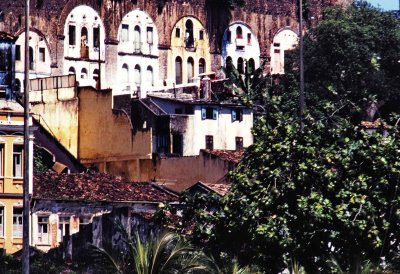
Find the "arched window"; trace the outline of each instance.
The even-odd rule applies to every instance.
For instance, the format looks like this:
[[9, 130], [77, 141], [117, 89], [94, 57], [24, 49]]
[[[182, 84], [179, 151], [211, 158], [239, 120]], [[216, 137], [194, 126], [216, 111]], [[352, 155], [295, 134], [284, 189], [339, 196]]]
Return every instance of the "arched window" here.
[[139, 26], [135, 26], [134, 31], [133, 44], [134, 42], [134, 51], [136, 52], [140, 52], [141, 48], [141, 31]]
[[233, 64], [233, 61], [231, 57], [229, 55], [226, 59], [226, 66], [228, 66], [229, 64], [229, 66]]
[[98, 69], [94, 69], [93, 71], [92, 78], [96, 81], [98, 81], [99, 75], [99, 70]]
[[68, 73], [70, 75], [72, 75], [76, 73], [75, 70], [75, 68], [74, 67], [70, 67]]
[[204, 58], [200, 58], [199, 63], [199, 74], [205, 73], [205, 71], [206, 63]]
[[81, 79], [87, 79], [87, 75], [88, 73], [86, 68], [83, 68], [81, 71]]
[[242, 39], [243, 38], [242, 29], [239, 25], [236, 30], [236, 39]]
[[140, 86], [141, 84], [141, 69], [139, 65], [136, 65], [134, 69], [134, 76], [135, 86]]
[[194, 42], [193, 27], [193, 23], [190, 19], [186, 21], [185, 28], [186, 26], [185, 35], [185, 46], [188, 48], [190, 48], [194, 47]]
[[194, 61], [192, 57], [189, 57], [187, 61], [187, 82], [189, 83], [193, 81], [194, 73]]
[[239, 57], [237, 63], [237, 69], [239, 73], [243, 74], [244, 72], [244, 67], [243, 58]]
[[147, 80], [147, 84], [150, 86], [154, 86], [154, 81], [153, 70], [151, 66], [148, 66], [146, 71], [147, 77], [146, 75]]
[[89, 56], [88, 39], [88, 31], [86, 27], [82, 27], [81, 32], [81, 41], [80, 52], [81, 58], [88, 58]]
[[30, 70], [34, 70], [34, 52], [32, 47], [29, 47], [29, 68]]
[[179, 57], [176, 57], [175, 61], [175, 65], [176, 79], [175, 80], [176, 84], [182, 84], [182, 58], [178, 56]]
[[122, 82], [125, 83], [129, 82], [129, 69], [127, 64], [123, 64], [122, 69]]
[[248, 66], [247, 70], [248, 68], [248, 73], [253, 73], [255, 69], [255, 62], [253, 58], [250, 58], [248, 61]]

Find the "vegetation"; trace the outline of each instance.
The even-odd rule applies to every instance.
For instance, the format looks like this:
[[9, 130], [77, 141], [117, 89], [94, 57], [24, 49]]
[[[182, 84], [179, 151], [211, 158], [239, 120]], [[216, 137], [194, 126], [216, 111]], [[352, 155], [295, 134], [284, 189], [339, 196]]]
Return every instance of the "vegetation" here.
[[[310, 32], [305, 43], [307, 109], [304, 121], [304, 130], [300, 130], [298, 114], [297, 57], [285, 67], [286, 74], [280, 84], [266, 90], [265, 114], [255, 122], [254, 131], [255, 143], [247, 150], [243, 160], [235, 171], [231, 173], [232, 191], [222, 199], [195, 197], [196, 202], [190, 203], [183, 226], [190, 224], [190, 217], [198, 222], [192, 234], [195, 241], [215, 252], [226, 251], [232, 256], [237, 256], [242, 264], [255, 263], [267, 273], [276, 273], [289, 266], [294, 259], [308, 272], [336, 273], [330, 258], [334, 257], [342, 272], [356, 273], [359, 269], [359, 262], [367, 260], [373, 265], [380, 266], [382, 256], [388, 262], [396, 262], [400, 244], [399, 220], [400, 144], [397, 117], [391, 113], [399, 113], [400, 30], [399, 23], [390, 14], [381, 12], [361, 1], [345, 10], [337, 8], [325, 12], [326, 20]], [[382, 120], [372, 130], [360, 125], [363, 120], [375, 121], [378, 117]]]

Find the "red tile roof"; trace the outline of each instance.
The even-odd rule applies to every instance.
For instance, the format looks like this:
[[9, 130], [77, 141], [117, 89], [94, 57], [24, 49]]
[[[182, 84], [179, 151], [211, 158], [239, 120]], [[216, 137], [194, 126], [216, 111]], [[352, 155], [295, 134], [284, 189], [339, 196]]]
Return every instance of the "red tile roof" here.
[[33, 181], [33, 198], [48, 200], [86, 201], [105, 201], [109, 202], [118, 201], [124, 201], [128, 202], [137, 201], [150, 202], [173, 201], [177, 201], [178, 197], [154, 184], [147, 182], [129, 182], [108, 174], [100, 173], [85, 173], [59, 174], [49, 170], [48, 172], [35, 174]]
[[210, 155], [215, 156], [223, 160], [229, 161], [235, 163], [239, 163], [243, 157], [244, 153], [244, 150], [232, 151], [234, 150], [219, 150], [215, 149], [213, 150], [207, 149], [203, 149], [202, 151]]

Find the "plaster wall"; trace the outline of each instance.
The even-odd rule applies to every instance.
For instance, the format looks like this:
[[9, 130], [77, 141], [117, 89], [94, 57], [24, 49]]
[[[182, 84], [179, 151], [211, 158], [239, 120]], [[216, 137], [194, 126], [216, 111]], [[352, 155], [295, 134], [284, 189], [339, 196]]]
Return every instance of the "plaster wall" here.
[[271, 46], [271, 54], [270, 52], [271, 60], [271, 74], [284, 74], [284, 67], [285, 51], [293, 49], [298, 45], [299, 41], [298, 34], [289, 28], [286, 28], [279, 31], [274, 37], [273, 42]]

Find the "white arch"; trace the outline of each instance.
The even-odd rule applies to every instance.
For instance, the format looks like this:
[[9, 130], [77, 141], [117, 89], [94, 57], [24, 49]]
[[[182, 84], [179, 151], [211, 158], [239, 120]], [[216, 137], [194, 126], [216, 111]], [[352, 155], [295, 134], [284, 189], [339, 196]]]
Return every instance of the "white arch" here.
[[271, 74], [284, 74], [284, 65], [285, 51], [290, 50], [296, 47], [298, 43], [298, 34], [289, 28], [285, 28], [278, 31], [274, 37], [273, 42], [271, 46], [271, 54], [270, 52], [271, 60]]

